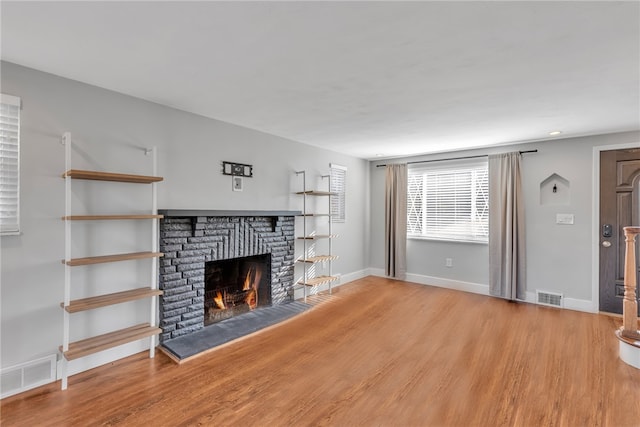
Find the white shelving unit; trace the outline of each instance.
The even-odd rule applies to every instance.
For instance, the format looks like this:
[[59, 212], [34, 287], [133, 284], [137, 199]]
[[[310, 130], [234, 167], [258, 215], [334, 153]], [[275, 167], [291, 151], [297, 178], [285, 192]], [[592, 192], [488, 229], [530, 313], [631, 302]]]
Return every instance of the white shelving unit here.
[[[328, 284], [329, 295], [332, 291], [332, 284], [340, 278], [333, 275], [332, 261], [338, 258], [332, 251], [332, 239], [338, 236], [332, 233], [332, 223], [330, 213], [330, 196], [336, 195], [330, 191], [331, 175], [321, 175], [322, 179], [327, 181], [328, 190], [314, 190], [307, 187], [306, 171], [297, 171], [296, 175], [302, 177], [302, 191], [296, 192], [297, 195], [301, 195], [303, 199], [302, 217], [302, 235], [296, 238], [302, 241], [302, 254], [297, 258], [297, 262], [302, 263], [303, 272], [301, 280], [296, 284], [303, 288], [304, 301], [306, 302], [310, 288], [317, 287], [321, 285]], [[312, 209], [309, 202], [310, 198], [320, 199], [326, 198], [326, 207], [316, 212], [316, 205]], [[318, 221], [325, 220], [326, 222], [322, 230], [326, 229], [327, 234], [317, 233]]]
[[[157, 252], [158, 244], [158, 220], [163, 216], [157, 214], [156, 184], [164, 179], [157, 176], [157, 152], [156, 148], [145, 150], [145, 154], [153, 154], [153, 176], [135, 175], [71, 169], [71, 158], [72, 148], [71, 133], [63, 133], [62, 142], [65, 147], [65, 172], [62, 176], [65, 180], [65, 216], [61, 217], [65, 224], [65, 258], [63, 262], [65, 269], [64, 300], [61, 304], [64, 313], [63, 328], [63, 343], [60, 349], [62, 353], [62, 390], [66, 389], [68, 384], [68, 361], [76, 359], [127, 343], [150, 337], [149, 353], [152, 358], [155, 353], [155, 338], [162, 330], [157, 326], [156, 315], [157, 297], [163, 293], [158, 288], [157, 259], [164, 254]], [[109, 255], [78, 258], [71, 258], [72, 232], [72, 221], [111, 221], [113, 220], [130, 220], [151, 221], [151, 250], [147, 252], [123, 253]], [[151, 185], [151, 208], [149, 214], [85, 215], [72, 215], [71, 188], [73, 180], [87, 180]], [[152, 259], [149, 286], [79, 299], [71, 300], [71, 271], [74, 267], [131, 260], [148, 259]], [[150, 297], [151, 305], [149, 322], [73, 342], [70, 342], [70, 332], [71, 314]]]

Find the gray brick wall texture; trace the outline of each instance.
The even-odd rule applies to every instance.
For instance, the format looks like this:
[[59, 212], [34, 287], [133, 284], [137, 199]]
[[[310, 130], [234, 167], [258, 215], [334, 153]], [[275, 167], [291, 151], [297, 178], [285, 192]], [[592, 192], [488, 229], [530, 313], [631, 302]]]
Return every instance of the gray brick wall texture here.
[[294, 276], [295, 220], [294, 216], [264, 217], [166, 217], [160, 221], [160, 251], [164, 253], [164, 257], [160, 259], [159, 276], [159, 286], [165, 293], [160, 298], [160, 325], [162, 329], [161, 342], [194, 332], [204, 327], [204, 280], [205, 262], [271, 253], [271, 273], [272, 305], [279, 305], [291, 300]]

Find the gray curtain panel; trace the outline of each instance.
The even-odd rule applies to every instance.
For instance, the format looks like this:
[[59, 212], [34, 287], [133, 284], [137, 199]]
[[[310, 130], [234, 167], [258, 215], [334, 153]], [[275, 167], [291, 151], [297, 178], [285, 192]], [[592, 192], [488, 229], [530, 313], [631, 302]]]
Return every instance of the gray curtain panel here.
[[406, 272], [406, 241], [407, 219], [407, 183], [408, 181], [406, 164], [394, 164], [386, 166], [385, 203], [385, 274], [395, 278], [404, 279]]
[[524, 199], [521, 188], [521, 155], [518, 151], [504, 154], [490, 155], [488, 164], [489, 176], [489, 232], [490, 294], [496, 296], [512, 300], [517, 299], [526, 300], [526, 290], [525, 275], [526, 271], [525, 256]]

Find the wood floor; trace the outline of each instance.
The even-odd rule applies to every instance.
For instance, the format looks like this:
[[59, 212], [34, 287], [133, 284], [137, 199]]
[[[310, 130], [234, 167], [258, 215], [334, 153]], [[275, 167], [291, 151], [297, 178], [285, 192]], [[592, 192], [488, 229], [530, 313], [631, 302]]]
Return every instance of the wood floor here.
[[488, 297], [379, 278], [369, 277], [340, 287], [331, 298], [288, 322], [229, 345], [178, 366], [161, 353], [149, 360], [144, 353], [70, 378], [68, 391], [59, 391], [59, 382], [1, 401], [1, 426], [83, 425], [172, 426], [186, 425], [248, 426], [640, 426], [640, 372], [618, 360], [618, 342], [613, 333], [621, 321], [611, 317], [508, 302]]

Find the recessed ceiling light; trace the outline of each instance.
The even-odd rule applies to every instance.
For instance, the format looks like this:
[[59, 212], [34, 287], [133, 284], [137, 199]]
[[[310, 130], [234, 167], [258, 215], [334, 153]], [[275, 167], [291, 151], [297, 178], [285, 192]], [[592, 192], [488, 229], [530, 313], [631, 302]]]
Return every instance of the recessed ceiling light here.
[[378, 153], [374, 156], [378, 157], [382, 157], [385, 155], [381, 153]]
[[553, 131], [549, 132], [549, 135], [552, 136], [556, 136], [561, 134], [563, 132], [559, 131]]

